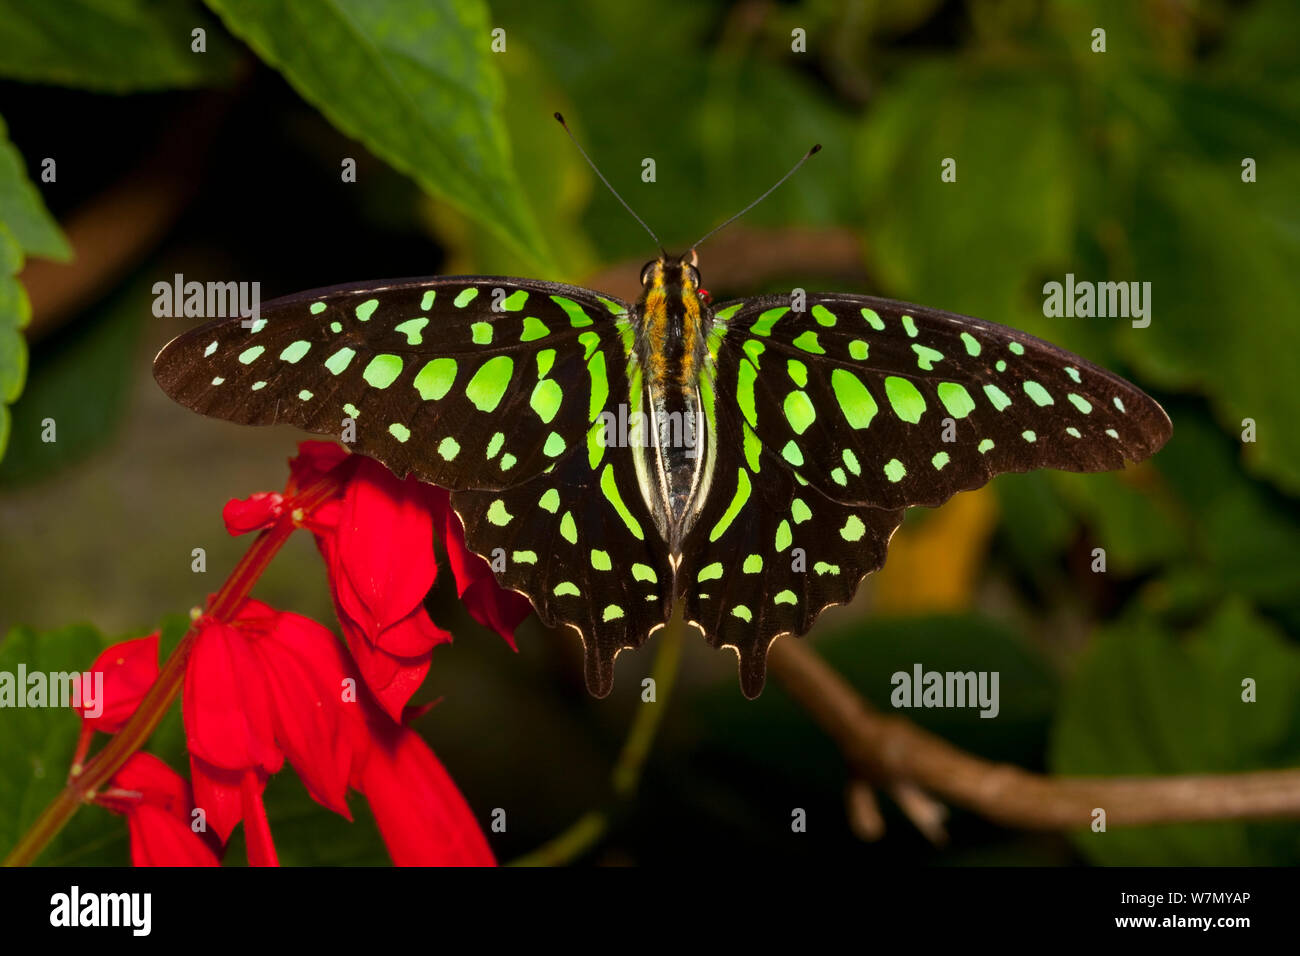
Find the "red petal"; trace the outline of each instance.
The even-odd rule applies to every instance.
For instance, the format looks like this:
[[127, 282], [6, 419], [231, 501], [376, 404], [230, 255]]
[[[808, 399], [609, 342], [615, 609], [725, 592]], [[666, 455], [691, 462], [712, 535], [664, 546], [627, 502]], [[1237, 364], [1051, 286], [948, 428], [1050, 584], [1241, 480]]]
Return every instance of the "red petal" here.
[[251, 644], [263, 667], [272, 702], [276, 739], [315, 800], [350, 819], [345, 799], [348, 773], [351, 762], [351, 742], [341, 725], [342, 695], [345, 676], [331, 647], [338, 642], [331, 632], [310, 619], [286, 612], [279, 615], [274, 631]]
[[423, 682], [430, 667], [431, 653], [415, 658], [400, 658], [387, 653], [381, 649], [373, 648], [364, 640], [356, 640], [351, 645], [352, 655], [367, 685], [381, 707], [393, 721], [398, 721], [406, 704]]
[[482, 624], [495, 630], [514, 648], [513, 630], [534, 610], [528, 600], [516, 592], [503, 588], [498, 584], [487, 560], [467, 548], [461, 521], [450, 506], [449, 495], [444, 489], [428, 487], [427, 496], [447, 553], [448, 562], [457, 584], [458, 595], [472, 616]]
[[240, 790], [243, 771], [229, 771], [214, 767], [198, 758], [191, 755], [191, 773], [195, 807], [203, 811], [208, 827], [217, 834], [223, 844], [227, 842], [234, 828], [243, 818], [243, 809]]
[[372, 620], [377, 632], [403, 619], [420, 604], [432, 586], [436, 572], [433, 547], [432, 517], [417, 480], [398, 481], [385, 467], [370, 459], [361, 458], [346, 491], [336, 540], [337, 560], [370, 619], [362, 615], [359, 609], [347, 608], [357, 622], [368, 628]]
[[266, 816], [262, 796], [266, 781], [252, 770], [244, 774], [240, 789], [241, 793], [245, 828], [245, 837], [248, 861], [251, 866], [278, 866], [278, 860]]
[[159, 635], [155, 633], [146, 637], [125, 641], [112, 645], [99, 655], [89, 669], [92, 674], [103, 672], [103, 686], [102, 701], [96, 702], [96, 709], [103, 708], [99, 716], [89, 716], [85, 707], [77, 708], [86, 724], [105, 733], [117, 733], [134, 712], [159, 673], [158, 660], [158, 647]]
[[236, 628], [210, 619], [197, 636], [186, 671], [182, 709], [190, 753], [217, 767], [233, 770], [241, 770], [259, 767], [271, 774], [282, 766], [283, 756], [276, 746], [269, 694], [260, 663], [249, 646], [248, 638]]
[[349, 457], [348, 451], [333, 441], [300, 441], [297, 455], [289, 460], [291, 477], [296, 487], [303, 488], [313, 483], [327, 473], [331, 471]]
[[149, 805], [143, 805], [127, 816], [132, 861], [135, 866], [218, 866], [219, 862], [209, 847], [184, 823], [165, 811]]
[[374, 642], [378, 648], [397, 657], [416, 657], [428, 655], [437, 645], [453, 641], [451, 633], [437, 626], [430, 618], [422, 605], [401, 621], [382, 631]]
[[159, 758], [146, 752], [136, 752], [130, 756], [126, 762], [112, 778], [111, 786], [141, 793], [142, 799], [138, 805], [147, 805], [167, 812], [188, 828], [193, 801], [189, 783]]
[[430, 866], [495, 865], [495, 859], [484, 835], [468, 804], [445, 769], [418, 734], [406, 728], [397, 731], [393, 746], [375, 741], [364, 768], [360, 788], [365, 793], [394, 863], [400, 866]]
[[283, 510], [283, 496], [277, 492], [257, 492], [244, 499], [230, 499], [223, 508], [223, 519], [229, 534], [235, 536], [268, 527], [281, 517]]

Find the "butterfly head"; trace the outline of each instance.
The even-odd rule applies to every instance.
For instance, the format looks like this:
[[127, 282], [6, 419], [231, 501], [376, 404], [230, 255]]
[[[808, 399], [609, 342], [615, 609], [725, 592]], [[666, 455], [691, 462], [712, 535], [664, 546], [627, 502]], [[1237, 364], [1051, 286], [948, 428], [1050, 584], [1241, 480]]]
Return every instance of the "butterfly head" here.
[[675, 256], [665, 253], [646, 263], [641, 270], [642, 301], [657, 300], [661, 298], [680, 300], [686, 298], [707, 298], [708, 293], [701, 287], [701, 277], [698, 267], [699, 261], [696, 253], [693, 249], [682, 256]]

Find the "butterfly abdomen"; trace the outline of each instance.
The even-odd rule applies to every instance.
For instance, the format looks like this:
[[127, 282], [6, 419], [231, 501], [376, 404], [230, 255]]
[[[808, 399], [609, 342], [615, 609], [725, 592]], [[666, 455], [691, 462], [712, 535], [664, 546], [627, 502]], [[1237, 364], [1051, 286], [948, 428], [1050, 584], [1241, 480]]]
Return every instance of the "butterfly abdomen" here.
[[650, 509], [659, 516], [659, 530], [670, 546], [683, 539], [707, 489], [703, 480], [707, 441], [698, 388], [699, 371], [707, 354], [704, 331], [708, 316], [694, 283], [678, 261], [662, 258], [650, 266], [636, 312], [639, 323], [639, 358], [644, 369], [649, 440], [646, 448], [648, 487], [643, 489]]

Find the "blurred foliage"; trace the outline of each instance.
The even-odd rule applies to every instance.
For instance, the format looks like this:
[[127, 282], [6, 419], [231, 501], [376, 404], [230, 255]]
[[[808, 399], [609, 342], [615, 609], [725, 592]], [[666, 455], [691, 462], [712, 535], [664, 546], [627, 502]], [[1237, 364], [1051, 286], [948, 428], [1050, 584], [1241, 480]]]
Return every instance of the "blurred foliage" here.
[[[991, 721], [967, 711], [908, 711], [920, 724], [982, 755], [1067, 774], [1176, 774], [1300, 766], [1296, 646], [1300, 628], [1300, 405], [1293, 368], [1300, 347], [1293, 303], [1300, 300], [1300, 81], [1293, 41], [1300, 15], [1291, 0], [994, 0], [566, 2], [418, 0], [209, 0], [208, 6], [135, 0], [72, 0], [47, 8], [0, 2], [0, 78], [119, 93], [215, 85], [231, 103], [219, 159], [201, 184], [199, 213], [171, 233], [145, 272], [179, 255], [281, 291], [396, 274], [440, 250], [443, 271], [521, 274], [571, 281], [650, 254], [652, 246], [553, 123], [558, 108], [610, 180], [671, 248], [680, 249], [763, 191], [814, 141], [824, 152], [745, 219], [748, 229], [848, 229], [861, 240], [862, 290], [977, 315], [1037, 333], [1133, 379], [1167, 405], [1175, 434], [1151, 463], [1118, 474], [1003, 476], [975, 503], [910, 516], [894, 545], [900, 562], [867, 586], [890, 616], [866, 619], [859, 604], [829, 615], [818, 646], [863, 694], [887, 708], [890, 674], [911, 668], [1001, 671], [1002, 715]], [[605, 860], [679, 860], [710, 844], [740, 860], [825, 856], [973, 862], [1297, 863], [1300, 827], [1256, 824], [1185, 825], [1023, 841], [957, 814], [951, 851], [932, 851], [892, 816], [890, 838], [875, 848], [856, 845], [841, 820], [845, 769], [831, 744], [775, 685], [752, 705], [736, 695], [729, 656], [688, 653], [687, 707], [675, 708], [644, 788], [646, 811], [621, 821]], [[441, 654], [430, 683], [471, 710], [451, 726], [431, 719], [429, 734], [472, 798], [513, 786], [533, 807], [498, 844], [504, 858], [552, 835], [591, 804], [593, 765], [614, 754], [636, 692], [631, 655], [623, 655], [614, 699], [596, 705], [570, 683], [577, 657], [567, 636], [553, 655], [539, 628], [510, 663], [469, 641]], [[192, 448], [209, 436], [214, 471], [233, 432], [147, 407], [125, 387], [148, 376], [137, 321], [149, 304], [136, 276], [119, 276], [115, 289], [35, 348], [28, 392], [19, 402], [1, 506], [64, 508], [34, 483], [92, 481], [121, 434], [157, 427]], [[0, 137], [0, 393], [11, 402], [23, 383], [25, 299], [13, 276], [26, 256], [68, 253], [33, 184], [47, 148], [40, 127], [13, 125], [27, 163]], [[268, 809], [285, 862], [379, 862], [370, 822], [349, 826], [313, 804], [287, 774], [267, 788]], [[1121, 319], [1044, 317], [1043, 283], [1076, 279], [1151, 282], [1151, 327]], [[76, 719], [27, 712], [20, 735], [0, 735], [0, 759], [58, 768]], [[38, 542], [0, 560], [0, 608], [13, 623], [40, 616]], [[0, 655], [92, 655], [98, 637], [76, 627], [43, 635], [16, 629]], [[839, 820], [796, 847], [774, 835], [794, 800]], [[0, 88], [0, 112], [30, 99], [59, 108], [56, 92], [15, 82]], [[191, 592], [140, 595], [140, 620], [199, 599]], [[701, 252], [707, 285], [718, 298], [767, 290], [733, 285]], [[198, 506], [184, 486], [157, 501], [179, 520]], [[780, 275], [766, 287], [825, 287], [821, 275]], [[333, 193], [342, 156], [358, 159], [358, 182]], [[95, 535], [96, 516], [84, 521], [87, 552], [105, 554], [117, 543]], [[57, 447], [32, 432], [49, 413], [61, 422]], [[208, 54], [188, 52], [194, 25], [208, 28]], [[6, 794], [0, 805], [29, 807], [43, 791]], [[86, 811], [68, 834], [103, 836]], [[1242, 678], [1259, 681], [1258, 703], [1240, 702]], [[209, 491], [210, 501], [254, 489], [235, 484]], [[956, 182], [940, 181], [943, 159], [956, 160]], [[1106, 53], [1091, 52], [1095, 28], [1106, 29]], [[1106, 574], [1090, 570], [1097, 547], [1106, 549]], [[807, 53], [792, 50], [792, 30], [806, 31]], [[1242, 182], [1245, 158], [1256, 161], [1257, 182]], [[488, 747], [464, 726], [493, 727]], [[505, 52], [491, 51], [494, 28], [505, 30]], [[656, 181], [641, 181], [645, 158], [655, 159]], [[96, 98], [107, 111], [141, 100]], [[1242, 441], [1243, 418], [1255, 422], [1257, 440]], [[179, 760], [179, 735], [159, 753]]]

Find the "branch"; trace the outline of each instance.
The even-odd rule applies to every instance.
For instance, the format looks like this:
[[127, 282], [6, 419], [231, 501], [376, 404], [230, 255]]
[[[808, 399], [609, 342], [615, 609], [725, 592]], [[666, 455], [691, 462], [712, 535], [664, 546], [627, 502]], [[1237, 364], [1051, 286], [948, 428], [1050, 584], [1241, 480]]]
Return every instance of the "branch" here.
[[1300, 770], [1137, 778], [1052, 777], [985, 760], [964, 752], [902, 717], [886, 716], [875, 710], [806, 643], [786, 638], [776, 641], [769, 656], [771, 670], [825, 731], [838, 742], [852, 768], [869, 780], [914, 786], [1002, 825], [1027, 829], [1057, 829], [1089, 826], [1094, 808], [1104, 808], [1107, 825], [1121, 826], [1232, 819], [1300, 818]]

